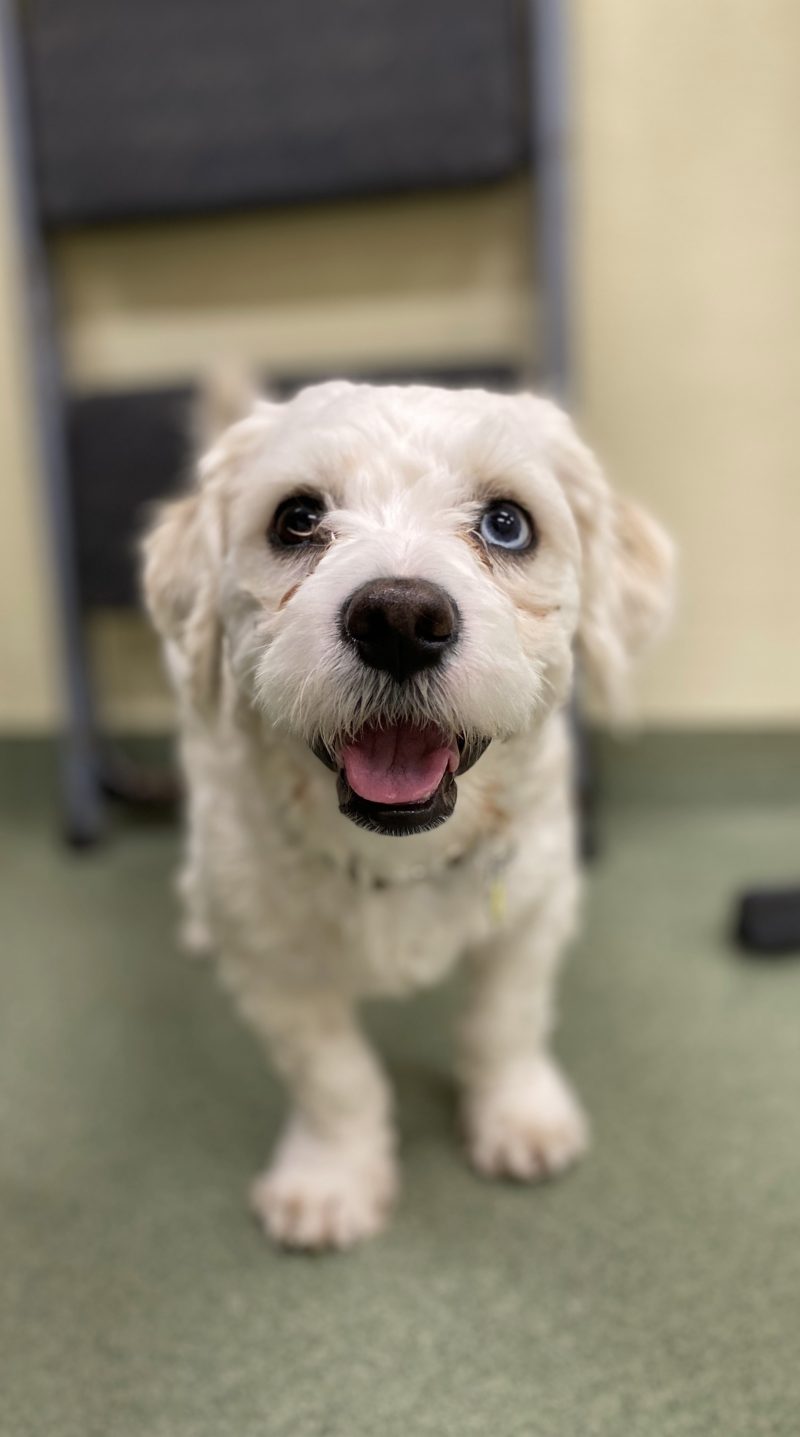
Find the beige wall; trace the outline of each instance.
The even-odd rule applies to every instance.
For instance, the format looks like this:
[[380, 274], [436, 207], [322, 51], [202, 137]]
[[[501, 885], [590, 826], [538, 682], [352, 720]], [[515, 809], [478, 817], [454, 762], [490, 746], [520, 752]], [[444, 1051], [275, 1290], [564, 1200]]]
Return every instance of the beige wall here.
[[800, 357], [800, 83], [800, 4], [787, 0], [585, 0], [580, 4], [579, 113], [581, 222], [578, 231], [579, 347], [587, 423], [620, 482], [656, 505], [680, 539], [683, 576], [682, 612], [673, 637], [649, 671], [642, 694], [647, 714], [661, 722], [796, 722], [800, 717]]
[[[584, 420], [619, 484], [649, 500], [673, 527], [683, 553], [683, 604], [673, 638], [649, 664], [642, 686], [644, 716], [656, 723], [780, 723], [800, 720], [800, 664], [797, 660], [800, 569], [793, 556], [800, 525], [800, 486], [796, 485], [800, 215], [796, 155], [800, 102], [793, 58], [800, 48], [800, 7], [788, 0], [581, 0], [575, 4], [577, 117], [576, 344]], [[318, 369], [343, 364], [519, 358], [528, 353], [532, 316], [527, 284], [528, 198], [524, 184], [516, 183], [476, 193], [356, 204], [201, 224], [78, 236], [58, 249], [68, 361], [75, 384], [96, 386], [184, 376], [218, 353], [242, 355], [280, 369]], [[54, 715], [48, 588], [19, 350], [17, 300], [7, 222], [0, 224], [0, 497], [0, 727], [48, 726]], [[150, 642], [135, 623], [100, 618], [94, 635], [104, 707], [114, 723], [160, 725], [167, 711]]]

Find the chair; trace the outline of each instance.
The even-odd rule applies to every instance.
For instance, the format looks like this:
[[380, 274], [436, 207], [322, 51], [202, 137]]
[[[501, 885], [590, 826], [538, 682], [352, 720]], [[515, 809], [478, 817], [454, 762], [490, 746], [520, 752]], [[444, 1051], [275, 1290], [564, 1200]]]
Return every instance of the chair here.
[[[83, 618], [92, 605], [128, 606], [136, 600], [133, 542], [143, 505], [173, 488], [183, 455], [182, 418], [190, 388], [70, 397], [60, 359], [48, 241], [57, 230], [121, 220], [147, 220], [364, 195], [489, 183], [535, 164], [541, 331], [536, 343], [540, 380], [558, 393], [568, 378], [566, 239], [566, 38], [563, 0], [343, 0], [338, 1], [216, 0], [72, 0], [68, 7], [56, 0], [0, 0], [0, 41], [33, 359], [33, 391], [55, 579], [64, 681], [64, 724], [60, 747], [64, 832], [73, 845], [92, 845], [103, 831], [104, 789], [141, 797], [143, 792], [107, 754], [96, 721]], [[435, 382], [507, 384], [520, 377], [510, 370], [431, 374]]]

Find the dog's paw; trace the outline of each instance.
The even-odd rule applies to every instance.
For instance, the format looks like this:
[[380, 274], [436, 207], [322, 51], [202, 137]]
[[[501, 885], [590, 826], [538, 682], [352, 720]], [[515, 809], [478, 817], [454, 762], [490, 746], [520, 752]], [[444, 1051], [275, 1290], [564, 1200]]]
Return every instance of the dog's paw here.
[[323, 1141], [293, 1125], [280, 1144], [271, 1166], [253, 1182], [250, 1193], [250, 1206], [270, 1237], [283, 1246], [308, 1250], [344, 1249], [375, 1235], [385, 1226], [397, 1189], [396, 1169], [386, 1143], [366, 1144]]
[[588, 1144], [588, 1123], [577, 1099], [554, 1063], [548, 1059], [538, 1059], [498, 1073], [492, 1081], [466, 1097], [465, 1120], [468, 1153], [475, 1168], [486, 1176], [503, 1177], [529, 1182], [557, 1175], [583, 1154]]

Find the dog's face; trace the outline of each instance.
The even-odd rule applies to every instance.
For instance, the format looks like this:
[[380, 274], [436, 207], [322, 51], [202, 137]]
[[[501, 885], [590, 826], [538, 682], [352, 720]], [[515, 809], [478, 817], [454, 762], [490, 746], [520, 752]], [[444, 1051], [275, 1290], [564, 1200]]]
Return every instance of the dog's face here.
[[613, 696], [632, 652], [655, 625], [665, 602], [670, 553], [661, 532], [640, 510], [615, 498], [561, 411], [547, 401], [490, 394], [329, 384], [307, 389], [285, 406], [264, 402], [220, 439], [202, 464], [199, 492], [171, 506], [148, 542], [146, 588], [151, 610], [171, 644], [181, 682], [200, 709], [213, 709], [221, 649], [239, 693], [272, 727], [299, 735], [336, 774], [339, 806], [349, 818], [378, 832], [398, 835], [436, 826], [449, 816], [456, 802], [458, 779], [490, 745], [535, 727], [570, 692], [576, 636], [595, 684]]

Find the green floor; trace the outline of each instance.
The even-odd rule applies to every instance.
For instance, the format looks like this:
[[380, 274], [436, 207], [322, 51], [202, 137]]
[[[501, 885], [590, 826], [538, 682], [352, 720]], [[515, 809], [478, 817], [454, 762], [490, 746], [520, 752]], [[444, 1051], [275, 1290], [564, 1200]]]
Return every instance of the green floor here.
[[[46, 779], [30, 749], [0, 750], [0, 912], [0, 1433], [9, 1437], [360, 1437], [753, 1437], [800, 1432], [800, 960], [760, 966], [738, 960], [724, 941], [723, 922], [733, 887], [745, 879], [788, 875], [800, 849], [800, 810], [773, 783], [746, 804], [709, 780], [709, 759], [690, 747], [671, 751], [679, 797], [638, 798], [635, 782], [606, 806], [605, 852], [593, 875], [585, 938], [574, 955], [563, 992], [560, 1050], [593, 1115], [596, 1142], [588, 1161], [563, 1182], [534, 1191], [485, 1184], [466, 1170], [454, 1137], [446, 1036], [453, 995], [440, 993], [375, 1012], [374, 1029], [397, 1083], [406, 1181], [395, 1223], [386, 1237], [350, 1256], [318, 1259], [277, 1254], [248, 1221], [242, 1195], [278, 1126], [281, 1103], [253, 1042], [240, 1031], [206, 969], [186, 963], [175, 951], [170, 880], [177, 847], [173, 831], [129, 827], [96, 856], [71, 858], [51, 838]], [[629, 772], [643, 774], [649, 765], [634, 756]]]

